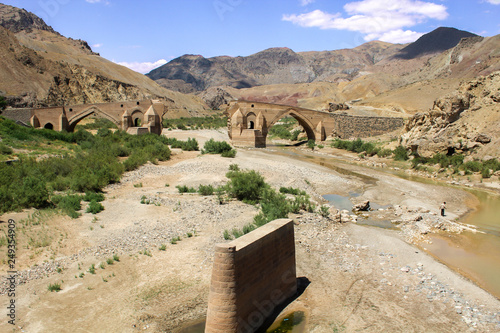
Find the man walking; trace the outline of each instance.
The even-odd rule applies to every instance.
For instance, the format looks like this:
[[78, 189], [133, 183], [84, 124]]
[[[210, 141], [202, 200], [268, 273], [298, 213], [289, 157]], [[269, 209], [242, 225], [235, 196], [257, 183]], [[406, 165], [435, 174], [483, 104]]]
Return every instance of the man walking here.
[[445, 216], [445, 214], [446, 202], [443, 202], [440, 207], [441, 212], [441, 216]]

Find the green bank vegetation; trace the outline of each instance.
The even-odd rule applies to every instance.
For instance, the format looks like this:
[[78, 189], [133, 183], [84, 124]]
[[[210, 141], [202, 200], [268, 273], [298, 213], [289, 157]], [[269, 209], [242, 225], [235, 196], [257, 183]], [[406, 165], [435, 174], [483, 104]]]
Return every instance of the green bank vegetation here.
[[[10, 163], [0, 163], [0, 213], [28, 208], [46, 208], [55, 207], [76, 218], [81, 207], [81, 199], [89, 202], [88, 212], [95, 214], [104, 209], [100, 203], [104, 198], [101, 192], [106, 185], [118, 182], [125, 171], [131, 171], [148, 162], [155, 163], [169, 159], [171, 154], [169, 144], [174, 144], [189, 150], [198, 150], [198, 142], [191, 138], [187, 142], [175, 140], [152, 134], [137, 136], [128, 134], [122, 131], [112, 131], [108, 128], [99, 128], [94, 135], [82, 128], [72, 133], [30, 128], [18, 125], [12, 120], [0, 117], [1, 156], [16, 160]], [[79, 194], [85, 192], [85, 196]]]
[[500, 162], [493, 158], [486, 161], [474, 160], [465, 162], [465, 156], [462, 154], [444, 154], [438, 153], [429, 158], [419, 156], [408, 152], [406, 148], [400, 145], [393, 150], [383, 148], [381, 143], [366, 142], [358, 138], [354, 141], [335, 139], [330, 146], [358, 153], [364, 156], [372, 156], [376, 155], [380, 157], [389, 157], [397, 161], [409, 161], [412, 168], [419, 170], [429, 171], [427, 167], [437, 167], [441, 169], [453, 171], [454, 174], [459, 174], [461, 170], [464, 175], [470, 175], [475, 173], [479, 174], [484, 178], [490, 178], [492, 174], [500, 169]]
[[227, 118], [221, 114], [216, 114], [216, 115], [201, 117], [191, 117], [187, 118], [183, 117], [175, 119], [164, 119], [162, 123], [164, 128], [173, 129], [189, 130], [208, 129], [215, 129], [227, 127]]

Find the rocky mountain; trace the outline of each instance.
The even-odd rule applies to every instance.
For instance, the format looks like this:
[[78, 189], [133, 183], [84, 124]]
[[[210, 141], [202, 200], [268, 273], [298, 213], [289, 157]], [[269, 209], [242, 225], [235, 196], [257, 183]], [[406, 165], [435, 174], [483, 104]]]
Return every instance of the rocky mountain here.
[[[291, 105], [320, 110], [329, 108], [329, 103], [340, 103], [356, 100], [358, 105], [367, 109], [374, 109], [378, 114], [403, 116], [407, 117], [417, 112], [429, 110], [436, 99], [457, 89], [461, 81], [480, 76], [486, 76], [500, 69], [500, 35], [486, 38], [478, 36], [463, 38], [453, 47], [442, 52], [426, 53], [411, 59], [405, 59], [397, 56], [402, 48], [392, 49], [390, 44], [375, 42], [368, 43], [352, 50], [343, 50], [323, 53], [342, 53], [344, 57], [325, 58], [317, 68], [316, 73], [323, 72], [313, 83], [285, 83], [236, 89], [230, 86], [218, 87], [236, 99], [242, 99]], [[349, 70], [329, 75], [331, 68], [342, 63], [339, 59], [343, 59], [358, 69], [349, 76]], [[346, 60], [349, 53], [353, 57], [356, 52], [365, 51], [364, 62], [372, 65], [363, 65], [359, 58]], [[210, 104], [213, 94], [200, 94]], [[317, 52], [299, 54], [318, 58]]]
[[421, 156], [430, 157], [436, 153], [450, 154], [455, 152], [462, 153], [469, 153], [474, 152], [474, 156], [486, 159], [500, 156], [500, 71], [492, 74], [462, 83], [457, 90], [446, 96], [435, 101], [432, 109], [426, 112], [417, 113], [407, 122], [404, 133], [401, 138], [401, 143], [408, 147]]
[[399, 86], [411, 83], [406, 80], [400, 80], [398, 76], [419, 70], [431, 56], [435, 56], [455, 47], [459, 44], [463, 38], [472, 39], [481, 37], [465, 31], [442, 27], [424, 35], [416, 41], [408, 45], [397, 45], [377, 41], [367, 43], [355, 48], [331, 51], [297, 53], [287, 48], [271, 48], [246, 57], [221, 57], [205, 58], [199, 55], [187, 55], [177, 58], [147, 74], [152, 79], [167, 88], [184, 92], [196, 92], [203, 91], [211, 87], [224, 86], [240, 89], [266, 85], [281, 84], [296, 84], [320, 82], [336, 83], [341, 82], [350, 82], [367, 74], [380, 73], [394, 73], [395, 79], [400, 81]]
[[380, 42], [372, 42], [356, 48], [332, 51], [297, 53], [288, 48], [271, 48], [246, 57], [230, 57], [226, 56], [210, 58], [205, 58], [199, 55], [184, 55], [150, 72], [147, 76], [167, 88], [187, 93], [206, 90], [211, 87], [220, 86], [228, 86], [239, 89], [263, 85], [280, 84], [291, 84], [324, 81], [334, 82], [353, 79], [365, 68], [389, 56], [393, 55], [404, 46]]
[[102, 58], [90, 48], [85, 41], [67, 38], [56, 32], [40, 18], [22, 9], [0, 4], [0, 42], [3, 47], [0, 50], [0, 91], [6, 98], [12, 107], [46, 106], [61, 105], [63, 100], [67, 104], [94, 103], [153, 98], [163, 100], [170, 110], [176, 110], [188, 116], [187, 110], [201, 112], [207, 108], [204, 102], [198, 97], [168, 90], [141, 74]]
[[432, 54], [445, 51], [454, 47], [464, 38], [475, 37], [479, 37], [478, 35], [465, 31], [459, 30], [454, 28], [440, 27], [429, 33], [422, 36], [417, 40], [399, 51], [395, 56], [396, 57], [406, 59], [412, 59], [427, 54]]

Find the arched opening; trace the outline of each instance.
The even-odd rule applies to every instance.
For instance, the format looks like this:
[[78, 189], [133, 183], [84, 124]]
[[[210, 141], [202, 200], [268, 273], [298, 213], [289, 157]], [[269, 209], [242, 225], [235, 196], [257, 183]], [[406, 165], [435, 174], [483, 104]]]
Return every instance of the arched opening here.
[[251, 112], [247, 114], [246, 119], [247, 125], [247, 129], [255, 129], [256, 119], [256, 115], [252, 112]]
[[[69, 119], [69, 125], [68, 132], [74, 132], [77, 125], [83, 120], [89, 117], [89, 116], [94, 119], [88, 123], [100, 123], [99, 125], [110, 128], [118, 128], [119, 123], [111, 116], [94, 106], [93, 106], [81, 112]], [[114, 125], [106, 124], [106, 122], [99, 122], [98, 119], [103, 119], [107, 120]]]
[[46, 129], [53, 130], [54, 128], [53, 124], [52, 123], [48, 123], [44, 125], [45, 130]]
[[141, 127], [142, 122], [140, 118], [139, 119], [138, 117], [134, 119], [133, 122], [133, 127]]
[[[267, 129], [267, 132], [263, 133], [267, 140], [268, 133], [269, 134], [273, 135], [271, 136], [298, 142], [294, 145], [302, 144], [310, 140], [316, 140], [316, 136], [311, 124], [307, 120], [297, 113], [290, 109], [289, 111], [281, 115], [275, 119], [273, 121]], [[307, 136], [307, 141], [301, 140], [300, 136], [304, 131]]]

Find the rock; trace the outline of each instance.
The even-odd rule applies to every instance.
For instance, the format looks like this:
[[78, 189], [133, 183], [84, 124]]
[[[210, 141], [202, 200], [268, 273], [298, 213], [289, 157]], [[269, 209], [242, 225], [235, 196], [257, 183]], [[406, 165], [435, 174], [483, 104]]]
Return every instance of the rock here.
[[370, 209], [370, 203], [367, 199], [366, 201], [364, 201], [355, 205], [354, 204], [353, 210], [356, 211], [369, 211]]
[[491, 137], [483, 133], [479, 133], [475, 138], [474, 141], [484, 144], [490, 143], [491, 141]]

